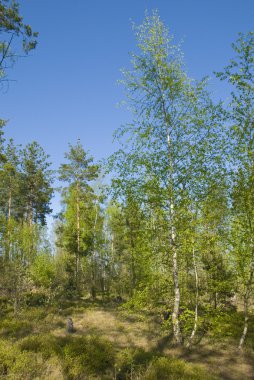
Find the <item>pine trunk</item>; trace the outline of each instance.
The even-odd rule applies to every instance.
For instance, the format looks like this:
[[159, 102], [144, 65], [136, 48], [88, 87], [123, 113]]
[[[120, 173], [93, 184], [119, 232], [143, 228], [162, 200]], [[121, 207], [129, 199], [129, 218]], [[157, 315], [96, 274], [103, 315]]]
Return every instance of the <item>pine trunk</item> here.
[[12, 194], [11, 190], [9, 190], [8, 199], [8, 221], [7, 226], [8, 230], [7, 235], [7, 252], [6, 257], [7, 255], [9, 261], [11, 258], [11, 222], [10, 224], [11, 219], [11, 215], [12, 199]]
[[78, 290], [79, 286], [79, 268], [80, 250], [80, 209], [79, 190], [79, 185], [77, 182], [77, 186], [76, 203], [76, 219], [77, 237], [77, 250], [75, 258], [75, 274], [76, 286], [76, 290]]
[[12, 199], [12, 193], [10, 189], [8, 197], [8, 220], [10, 220], [11, 216]]

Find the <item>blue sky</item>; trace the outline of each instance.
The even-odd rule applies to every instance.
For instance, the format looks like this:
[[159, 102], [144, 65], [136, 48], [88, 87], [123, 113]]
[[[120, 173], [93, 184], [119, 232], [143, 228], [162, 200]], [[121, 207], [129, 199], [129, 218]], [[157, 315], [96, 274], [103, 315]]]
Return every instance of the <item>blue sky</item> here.
[[[120, 68], [129, 66], [129, 53], [135, 46], [130, 19], [141, 24], [146, 9], [158, 9], [162, 19], [174, 35], [177, 41], [184, 40], [182, 47], [188, 72], [191, 77], [200, 78], [206, 75], [213, 75], [213, 71], [222, 69], [232, 56], [231, 44], [237, 37], [238, 32], [245, 32], [254, 29], [254, 0], [100, 0], [20, 0], [20, 9], [25, 21], [31, 25], [35, 31], [39, 31], [39, 41], [38, 46], [29, 57], [20, 59], [9, 73], [9, 78], [16, 80], [11, 82], [7, 91], [1, 93], [1, 118], [9, 120], [5, 136], [14, 138], [17, 143], [25, 144], [30, 141], [37, 140], [51, 157], [55, 169], [63, 160], [64, 151], [68, 150], [68, 142], [74, 143], [79, 137], [85, 149], [98, 160], [112, 153], [115, 148], [112, 142], [112, 133], [121, 124], [125, 123], [129, 116], [126, 111], [115, 106], [123, 99], [122, 89], [115, 82], [121, 78]], [[228, 89], [213, 78], [211, 88], [216, 97], [226, 98]], [[53, 202], [54, 210], [58, 210], [58, 196]]]

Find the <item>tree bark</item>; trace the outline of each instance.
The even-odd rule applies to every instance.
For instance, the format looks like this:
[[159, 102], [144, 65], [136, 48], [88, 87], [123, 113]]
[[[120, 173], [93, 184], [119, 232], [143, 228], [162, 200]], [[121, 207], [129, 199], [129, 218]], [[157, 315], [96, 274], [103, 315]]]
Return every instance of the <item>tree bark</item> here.
[[254, 263], [251, 263], [251, 267], [249, 279], [246, 287], [246, 291], [244, 297], [244, 326], [242, 335], [240, 339], [238, 349], [240, 349], [241, 350], [245, 341], [247, 334], [248, 329], [249, 313], [249, 302], [253, 280], [254, 270]]
[[12, 194], [11, 190], [9, 190], [8, 199], [8, 220], [10, 220], [11, 216], [12, 199]]
[[174, 306], [172, 316], [173, 331], [175, 340], [178, 345], [182, 344], [183, 340], [181, 331], [179, 318], [180, 306], [180, 289], [179, 285], [178, 264], [178, 257], [176, 243], [176, 235], [174, 219], [175, 219], [175, 213], [173, 199], [173, 193], [172, 172], [173, 170], [170, 149], [170, 140], [169, 131], [167, 127], [167, 142], [168, 146], [169, 166], [169, 177], [170, 197], [170, 212], [171, 232], [170, 241], [173, 255], [172, 256], [173, 273], [174, 295]]
[[183, 340], [181, 331], [179, 318], [180, 306], [180, 289], [179, 285], [178, 264], [178, 256], [176, 244], [175, 218], [174, 201], [173, 197], [174, 193], [173, 167], [172, 154], [171, 146], [170, 129], [171, 123], [169, 115], [167, 109], [165, 101], [164, 87], [161, 73], [160, 72], [160, 66], [158, 66], [159, 81], [158, 88], [161, 95], [161, 100], [162, 112], [164, 116], [167, 149], [168, 151], [168, 183], [170, 212], [170, 226], [171, 230], [170, 235], [170, 243], [172, 251], [173, 280], [174, 288], [174, 304], [172, 316], [173, 331], [175, 340], [178, 345], [182, 344]]
[[197, 265], [196, 260], [194, 246], [193, 248], [192, 256], [193, 258], [193, 263], [195, 275], [195, 285], [196, 289], [195, 302], [195, 313], [194, 324], [192, 332], [188, 342], [186, 346], [188, 347], [191, 345], [196, 334], [198, 323], [198, 309], [199, 291], [199, 280], [198, 276]]
[[77, 251], [75, 257], [75, 276], [76, 286], [76, 290], [78, 290], [79, 286], [79, 267], [80, 249], [80, 209], [79, 190], [79, 183], [77, 183], [76, 192], [77, 192], [76, 197], [76, 219], [77, 237]]
[[91, 259], [92, 261], [91, 280], [91, 294], [94, 301], [96, 298], [96, 293], [97, 289], [96, 286], [96, 230], [98, 218], [98, 199], [96, 200], [95, 209], [95, 216], [93, 228], [93, 251]]
[[33, 221], [33, 208], [32, 201], [29, 201], [29, 213], [28, 218], [29, 222], [29, 226], [32, 227]]
[[7, 252], [6, 257], [7, 255], [8, 260], [11, 260], [11, 216], [12, 198], [12, 193], [11, 189], [9, 189], [8, 200], [8, 212], [7, 233]]
[[177, 252], [174, 246], [173, 251], [173, 270], [174, 290], [174, 307], [172, 315], [173, 330], [175, 339], [177, 344], [181, 344], [182, 342], [182, 336], [180, 328], [179, 314], [180, 306], [180, 291], [178, 277], [178, 267]]

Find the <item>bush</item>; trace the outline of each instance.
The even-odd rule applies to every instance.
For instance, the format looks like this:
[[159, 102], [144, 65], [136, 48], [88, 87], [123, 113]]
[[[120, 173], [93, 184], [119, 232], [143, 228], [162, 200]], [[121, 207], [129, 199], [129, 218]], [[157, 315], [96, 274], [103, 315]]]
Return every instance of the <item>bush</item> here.
[[61, 355], [62, 351], [62, 348], [60, 343], [55, 336], [46, 334], [48, 335], [37, 335], [29, 336], [25, 338], [20, 342], [19, 341], [19, 346], [22, 351], [28, 351], [36, 353], [41, 353], [43, 359], [47, 359], [54, 356]]
[[228, 312], [219, 309], [211, 314], [210, 321], [210, 327], [209, 332], [210, 338], [217, 341], [221, 341], [225, 339], [225, 337], [229, 338], [238, 339], [240, 338], [244, 321], [244, 317], [241, 313], [237, 313], [232, 311]]
[[42, 373], [43, 369], [43, 364], [39, 357], [34, 354], [25, 352], [21, 352], [17, 346], [8, 342], [4, 340], [0, 340], [0, 377], [18, 380], [22, 380], [24, 379], [28, 380], [38, 378]]
[[209, 375], [199, 367], [185, 362], [181, 360], [168, 358], [164, 357], [161, 357], [156, 359], [150, 364], [148, 368], [145, 372], [142, 378], [145, 380], [210, 380], [215, 379]]
[[[195, 313], [195, 312], [187, 308], [186, 307], [180, 316], [180, 322], [182, 327], [182, 331], [184, 335], [185, 336], [189, 336], [192, 331], [194, 325]], [[199, 318], [200, 320], [200, 315]]]
[[26, 295], [26, 302], [27, 306], [34, 307], [41, 306], [45, 306], [48, 300], [48, 296], [44, 293], [30, 293]]
[[14, 320], [5, 320], [1, 323], [1, 327], [0, 334], [5, 337], [16, 338], [16, 339], [21, 338], [31, 333], [32, 329], [32, 325], [24, 321], [20, 321], [16, 319], [12, 319]]
[[134, 371], [136, 371], [144, 366], [148, 365], [148, 363], [152, 360], [153, 356], [153, 354], [145, 351], [143, 349], [139, 348], [135, 349], [127, 348], [118, 353], [116, 357], [115, 367], [119, 378], [124, 378]]
[[52, 335], [41, 335], [43, 334], [26, 337], [19, 342], [19, 347], [21, 351], [28, 353], [39, 354], [45, 360], [57, 358], [61, 361], [63, 370], [65, 372], [68, 379], [77, 379], [82, 378], [87, 375], [102, 374], [107, 370], [112, 369], [114, 364], [114, 358], [112, 346], [107, 340], [96, 337], [56, 337]]
[[111, 343], [104, 339], [97, 337], [77, 337], [68, 342], [64, 348], [64, 362], [65, 370], [67, 374], [69, 379], [78, 379], [83, 376], [89, 375], [93, 375], [102, 374], [107, 370], [112, 368], [114, 364], [114, 355]]

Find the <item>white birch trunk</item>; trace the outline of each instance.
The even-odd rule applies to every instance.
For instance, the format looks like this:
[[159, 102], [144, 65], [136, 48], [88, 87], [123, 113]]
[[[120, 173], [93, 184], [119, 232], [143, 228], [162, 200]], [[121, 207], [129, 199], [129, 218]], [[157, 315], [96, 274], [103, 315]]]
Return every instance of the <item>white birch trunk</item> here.
[[249, 301], [251, 293], [252, 286], [253, 280], [254, 270], [254, 266], [252, 262], [251, 265], [251, 269], [249, 279], [247, 285], [246, 292], [244, 298], [244, 326], [242, 335], [240, 339], [238, 349], [240, 349], [241, 350], [245, 341], [247, 334], [248, 329], [249, 313]]
[[199, 280], [198, 276], [197, 265], [196, 260], [194, 246], [193, 249], [193, 263], [195, 275], [195, 285], [196, 289], [195, 304], [195, 313], [194, 324], [192, 332], [188, 342], [186, 346], [188, 347], [191, 345], [196, 334], [197, 329], [198, 325], [198, 309], [199, 291]]
[[[174, 304], [172, 316], [173, 331], [175, 340], [177, 344], [182, 344], [182, 336], [180, 326], [179, 316], [180, 306], [180, 289], [179, 285], [178, 264], [178, 259], [176, 243], [176, 233], [174, 223], [174, 219], [175, 213], [173, 199], [173, 189], [171, 189], [170, 199], [170, 208], [171, 234], [170, 238], [171, 246], [173, 254], [172, 257], [173, 273], [174, 295]], [[167, 140], [169, 159], [169, 171], [170, 181], [172, 182], [172, 161], [170, 151], [170, 140], [169, 131], [167, 128]], [[174, 187], [170, 182], [169, 186]]]

